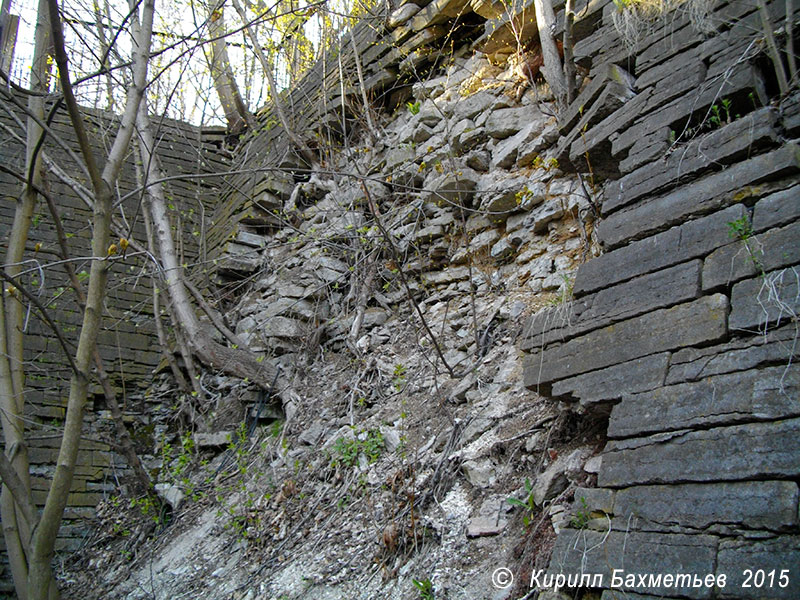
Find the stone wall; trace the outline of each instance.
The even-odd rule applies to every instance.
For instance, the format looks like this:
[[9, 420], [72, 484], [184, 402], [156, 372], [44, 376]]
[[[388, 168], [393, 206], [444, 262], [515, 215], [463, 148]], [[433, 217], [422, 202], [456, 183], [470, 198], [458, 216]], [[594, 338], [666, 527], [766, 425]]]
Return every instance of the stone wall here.
[[[763, 48], [763, 28], [754, 3], [717, 1], [699, 23], [679, 8], [652, 25], [636, 48], [626, 47], [612, 24], [618, 7], [605, 3], [596, 31], [577, 45], [576, 53], [592, 79], [561, 122], [560, 159], [605, 180], [597, 232], [605, 253], [579, 266], [570, 307], [540, 311], [527, 320], [522, 348], [529, 353], [524, 374], [526, 386], [592, 414], [609, 414], [608, 437], [596, 488], [576, 491], [594, 518], [585, 529], [564, 529], [556, 541], [549, 574], [603, 573], [603, 600], [637, 592], [635, 597], [796, 598], [800, 590], [800, 531], [797, 482], [800, 471], [800, 370], [795, 364], [798, 354], [798, 278], [800, 274], [800, 148], [797, 92], [778, 99], [774, 70]], [[613, 568], [629, 573], [725, 575], [728, 583], [697, 586], [628, 580], [611, 590]], [[746, 569], [787, 572], [789, 584], [744, 588]], [[785, 5], [769, 4], [774, 27], [783, 27]]]
[[[129, 422], [136, 428], [149, 422], [146, 413], [162, 401], [145, 397], [144, 392], [162, 358], [153, 323], [150, 266], [146, 257], [129, 248], [127, 256], [115, 260], [109, 280], [105, 320], [97, 342], [112, 384]], [[28, 436], [34, 499], [38, 504], [44, 501], [60, 443], [60, 424], [64, 417], [71, 371], [56, 338], [32, 306], [26, 322], [25, 354], [26, 364], [26, 417], [30, 419]], [[74, 548], [80, 543], [96, 505], [105, 493], [117, 490], [121, 472], [128, 468], [123, 458], [113, 450], [113, 430], [100, 385], [94, 384], [90, 391], [86, 425], [71, 495], [57, 548]], [[37, 206], [25, 254], [31, 268], [23, 278], [26, 285], [39, 296], [69, 343], [76, 343], [82, 318], [61, 268], [46, 266], [59, 259], [54, 222], [43, 200]], [[158, 125], [159, 153], [166, 176], [201, 174], [225, 171], [224, 158], [215, 143], [208, 143], [201, 129], [173, 121], [163, 121]], [[173, 200], [177, 222], [181, 222], [178, 238], [185, 262], [194, 264], [206, 251], [199, 242], [205, 216], [214, 208], [217, 179], [172, 180], [168, 185]], [[71, 187], [49, 170], [46, 184], [59, 210], [71, 256], [89, 256], [91, 211]], [[129, 227], [127, 238], [147, 244], [137, 195], [125, 196], [139, 186], [133, 158], [130, 154], [120, 176], [118, 192], [123, 201], [115, 210], [115, 216]], [[0, 149], [0, 164], [24, 172], [24, 133], [6, 111], [0, 117], [4, 127]], [[0, 173], [0, 192], [4, 200], [0, 209], [0, 237], [3, 254], [14, 216], [15, 202], [22, 189], [19, 180], [6, 173]], [[99, 111], [85, 109], [85, 121], [99, 152], [115, 130], [117, 119]], [[49, 160], [67, 175], [86, 183], [71, 156], [51, 138], [43, 146]], [[79, 151], [66, 116], [59, 111], [52, 124], [53, 130], [76, 155]], [[87, 261], [74, 263], [80, 279], [89, 266]], [[6, 103], [19, 116], [23, 112]]]

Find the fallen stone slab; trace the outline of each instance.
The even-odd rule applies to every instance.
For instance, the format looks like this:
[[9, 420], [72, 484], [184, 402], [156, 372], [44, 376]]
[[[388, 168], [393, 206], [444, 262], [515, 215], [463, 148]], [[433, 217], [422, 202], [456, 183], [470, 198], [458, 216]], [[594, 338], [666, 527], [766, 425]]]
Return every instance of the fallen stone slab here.
[[612, 438], [628, 437], [662, 431], [712, 426], [800, 416], [800, 366], [790, 365], [714, 376], [696, 382], [673, 385], [642, 393], [623, 395], [621, 402], [613, 407], [607, 435]]
[[800, 431], [800, 418], [772, 422], [737, 425], [698, 431], [683, 431], [653, 435], [648, 437], [609, 442], [603, 460], [603, 468], [598, 477], [598, 485], [602, 487], [625, 487], [638, 484], [723, 481], [768, 478], [796, 478], [800, 473], [800, 445], [796, 442]]
[[799, 493], [797, 483], [788, 481], [750, 481], [746, 482], [640, 486], [617, 490], [614, 497], [613, 514], [625, 522], [630, 516], [647, 521], [649, 527], [653, 526], [667, 528], [676, 526], [704, 529], [713, 526], [732, 527], [738, 529], [764, 529], [774, 531], [790, 530], [798, 524], [797, 504]]
[[720, 340], [727, 334], [727, 318], [728, 302], [724, 295], [718, 294], [673, 307], [654, 311], [638, 317], [617, 323], [532, 354], [526, 358], [524, 365], [524, 383], [526, 387], [549, 393], [549, 384], [557, 380], [669, 350]]
[[217, 432], [211, 432], [207, 433], [197, 432], [194, 435], [194, 439], [195, 445], [199, 448], [204, 448], [225, 447], [229, 445], [234, 438], [232, 431], [219, 431]]

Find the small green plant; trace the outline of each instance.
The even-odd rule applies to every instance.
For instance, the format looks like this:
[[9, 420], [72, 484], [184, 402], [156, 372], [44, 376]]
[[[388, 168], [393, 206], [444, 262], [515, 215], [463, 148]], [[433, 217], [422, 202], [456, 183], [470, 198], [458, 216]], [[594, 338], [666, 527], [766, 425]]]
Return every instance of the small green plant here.
[[415, 102], [407, 102], [406, 105], [408, 110], [412, 115], [416, 115], [420, 112], [421, 106], [420, 100]]
[[590, 511], [585, 497], [581, 497], [580, 501], [581, 503], [581, 507], [572, 518], [570, 521], [570, 527], [577, 529], [586, 529], [590, 520], [591, 520]]
[[[359, 436], [351, 438], [338, 438], [333, 445], [333, 451], [330, 465], [335, 468], [340, 465], [350, 467], [355, 467], [358, 463], [359, 455], [363, 453], [367, 459], [369, 463], [374, 463], [380, 456], [384, 447], [384, 440], [383, 435], [377, 428], [372, 430], [360, 432]], [[363, 440], [358, 438], [364, 436]]]
[[751, 223], [746, 214], [738, 219], [727, 223], [729, 237], [742, 242], [754, 266], [760, 273], [762, 277], [766, 276], [765, 270], [761, 258], [761, 253], [758, 249], [754, 247], [755, 238]]
[[419, 596], [420, 600], [435, 600], [434, 590], [433, 585], [429, 577], [422, 580], [412, 579], [413, 585], [417, 588], [419, 592]]
[[511, 505], [523, 508], [527, 512], [523, 516], [523, 523], [526, 529], [530, 526], [532, 517], [536, 510], [536, 507], [533, 495], [532, 485], [529, 479], [526, 477], [525, 484], [525, 489], [526, 495], [524, 501], [514, 497], [507, 498], [507, 502]]
[[393, 377], [393, 385], [396, 391], [401, 391], [404, 386], [406, 382], [406, 367], [400, 363], [399, 363], [394, 366]]

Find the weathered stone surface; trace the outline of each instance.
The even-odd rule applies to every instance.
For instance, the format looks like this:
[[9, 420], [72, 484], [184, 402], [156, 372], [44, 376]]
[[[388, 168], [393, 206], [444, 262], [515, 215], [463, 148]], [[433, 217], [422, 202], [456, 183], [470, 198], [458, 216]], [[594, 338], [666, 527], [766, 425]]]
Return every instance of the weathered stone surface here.
[[625, 70], [614, 64], [605, 63], [590, 73], [591, 80], [569, 107], [559, 117], [559, 128], [562, 135], [566, 135], [578, 122], [585, 111], [597, 98], [608, 82], [615, 82], [623, 85], [629, 89], [633, 88], [634, 78]]
[[[800, 597], [800, 536], [783, 536], [779, 538], [761, 541], [749, 540], [720, 541], [716, 572], [727, 576], [727, 586], [719, 591], [719, 598], [738, 598], [749, 600], [756, 598], [767, 598], [771, 600], [793, 600]], [[751, 571], [749, 580], [747, 570]], [[763, 572], [756, 577], [758, 571]], [[769, 575], [774, 571], [774, 576]]]
[[208, 433], [196, 432], [194, 435], [194, 440], [195, 444], [198, 448], [221, 447], [227, 446], [231, 441], [233, 439], [231, 431], [219, 431]]
[[496, 470], [490, 459], [485, 459], [478, 461], [472, 460], [464, 462], [462, 466], [466, 479], [475, 487], [483, 488], [488, 487], [494, 483], [496, 479]]
[[748, 482], [641, 486], [617, 490], [614, 499], [613, 514], [624, 521], [631, 515], [661, 527], [679, 526], [703, 529], [713, 526], [729, 526], [748, 529], [787, 530], [797, 526], [798, 485], [794, 482], [782, 481], [752, 481]]
[[620, 487], [638, 484], [659, 483], [725, 481], [764, 478], [792, 478], [800, 475], [800, 445], [796, 442], [800, 431], [800, 419], [796, 418], [767, 423], [757, 423], [695, 431], [683, 431], [659, 434], [649, 437], [610, 442], [604, 455], [603, 468], [598, 478], [598, 485], [605, 487]]
[[603, 203], [603, 212], [607, 215], [645, 196], [654, 194], [668, 187], [672, 187], [692, 176], [717, 166], [724, 166], [748, 156], [759, 149], [779, 141], [776, 126], [776, 116], [773, 108], [765, 108], [749, 114], [715, 131], [691, 141], [685, 146], [679, 147], [663, 161], [653, 162], [611, 183], [608, 187]]
[[607, 287], [593, 294], [582, 296], [566, 306], [545, 309], [531, 316], [525, 324], [521, 349], [525, 350], [560, 340], [568, 340], [579, 334], [607, 325], [612, 322], [630, 318], [649, 311], [694, 299], [700, 295], [699, 281], [701, 261], [695, 260], [649, 274], [615, 286]]
[[510, 213], [519, 210], [522, 198], [527, 194], [528, 178], [524, 176], [508, 177], [503, 178], [491, 173], [481, 177], [478, 186], [480, 191], [476, 193], [481, 209], [487, 212], [487, 216], [492, 223], [500, 223], [507, 219]]
[[659, 310], [597, 330], [585, 335], [532, 354], [525, 362], [524, 379], [525, 385], [531, 389], [571, 376], [672, 349], [718, 340], [726, 335], [727, 298], [719, 294], [669, 308]]
[[434, 179], [427, 187], [429, 191], [425, 194], [424, 201], [432, 202], [438, 206], [455, 205], [461, 206], [470, 203], [480, 177], [478, 173], [467, 167], [463, 167], [455, 172], [446, 172]]
[[642, 238], [692, 217], [710, 212], [734, 202], [743, 187], [750, 186], [750, 193], [754, 192], [752, 188], [762, 182], [795, 173], [800, 165], [800, 150], [795, 144], [788, 144], [782, 148], [737, 164], [719, 173], [715, 173], [666, 195], [638, 205], [630, 209], [612, 214], [598, 226], [598, 235], [604, 244], [611, 248], [616, 247], [625, 242]]
[[766, 336], [762, 335], [742, 340], [735, 340], [722, 345], [700, 348], [689, 348], [678, 351], [672, 355], [666, 379], [666, 385], [695, 380], [719, 374], [745, 370], [788, 361], [794, 349], [794, 358], [800, 358], [800, 348], [795, 343], [797, 332], [794, 324], [789, 324], [780, 329], [770, 331]]
[[387, 27], [393, 29], [407, 22], [408, 20], [419, 12], [420, 7], [415, 4], [407, 3], [392, 12], [387, 21]]
[[305, 333], [305, 328], [303, 323], [297, 320], [279, 316], [273, 316], [267, 318], [260, 326], [259, 331], [261, 335], [268, 337], [276, 337], [296, 339], [303, 337]]
[[661, 353], [620, 364], [556, 382], [553, 386], [551, 393], [553, 397], [567, 397], [578, 400], [582, 406], [619, 399], [624, 393], [633, 393], [653, 389], [663, 384], [669, 363], [670, 353]]
[[711, 215], [685, 223], [644, 240], [632, 243], [626, 247], [604, 254], [581, 265], [576, 276], [573, 291], [574, 297], [579, 297], [595, 290], [691, 259], [703, 256], [716, 248], [730, 243], [729, 230], [729, 223], [745, 216], [745, 208], [740, 205], [735, 205]]
[[485, 129], [489, 136], [502, 139], [516, 134], [525, 128], [530, 122], [532, 117], [536, 114], [531, 107], [522, 107], [518, 108], [507, 108], [495, 110], [491, 112], [486, 120]]
[[478, 115], [487, 111], [496, 101], [496, 96], [488, 91], [480, 91], [461, 99], [456, 104], [454, 114], [458, 119], [473, 119]]
[[[698, 85], [688, 80], [683, 80], [689, 91], [667, 103], [668, 99], [674, 97], [671, 91], [682, 84], [673, 80], [665, 83], [665, 93], [653, 93], [648, 102], [642, 109], [641, 115], [633, 125], [620, 133], [612, 142], [612, 154], [616, 156], [624, 155], [635, 142], [670, 123], [674, 123], [696, 114], [702, 116], [720, 98], [731, 94], [754, 91], [761, 84], [760, 77], [752, 65], [740, 63], [732, 66], [723, 81], [716, 77], [709, 77]], [[690, 78], [696, 73], [701, 74], [704, 69], [701, 61], [695, 61], [689, 68], [688, 74]]]
[[714, 289], [756, 275], [761, 271], [770, 271], [795, 264], [800, 263], [800, 244], [797, 243], [800, 238], [800, 221], [779, 229], [773, 229], [759, 236], [737, 241], [718, 249], [706, 258], [703, 268], [703, 290]]
[[800, 267], [792, 267], [777, 271], [773, 271], [762, 277], [743, 281], [734, 286], [731, 293], [731, 302], [730, 329], [754, 332], [763, 332], [772, 327], [796, 319], [800, 308]]
[[760, 420], [772, 420], [800, 415], [800, 367], [792, 365], [713, 376], [698, 382], [678, 384], [643, 393], [624, 394], [620, 403], [614, 406], [611, 414], [608, 431], [609, 437], [627, 437], [660, 431], [693, 428]]
[[[602, 574], [604, 585], [610, 586], [613, 569], [622, 569], [624, 574], [635, 573], [643, 574], [656, 572], [678, 574], [713, 573], [718, 541], [716, 537], [704, 535], [677, 535], [636, 532], [621, 532], [573, 531], [567, 530], [556, 539], [548, 572], [570, 574]], [[710, 598], [713, 588], [681, 587], [679, 595], [692, 598]], [[627, 590], [657, 594], [670, 594], [676, 592], [675, 588], [628, 588], [623, 586], [617, 593]]]
[[569, 483], [565, 473], [564, 463], [557, 460], [550, 465], [545, 471], [538, 476], [534, 484], [531, 492], [534, 501], [537, 506], [541, 506], [545, 501], [554, 497], [564, 490]]
[[777, 192], [759, 200], [754, 209], [752, 225], [755, 233], [759, 233], [773, 227], [780, 226], [800, 218], [800, 186], [795, 186], [784, 190]]
[[575, 510], [582, 511], [588, 510], [592, 512], [601, 512], [610, 515], [614, 515], [614, 506], [616, 491], [604, 488], [579, 488], [574, 491], [575, 505]]
[[517, 159], [519, 147], [529, 143], [539, 137], [547, 124], [548, 118], [543, 116], [531, 120], [532, 116], [528, 110], [527, 123], [519, 132], [512, 136], [498, 143], [493, 152], [492, 159], [493, 165], [502, 168], [508, 168], [514, 165]]

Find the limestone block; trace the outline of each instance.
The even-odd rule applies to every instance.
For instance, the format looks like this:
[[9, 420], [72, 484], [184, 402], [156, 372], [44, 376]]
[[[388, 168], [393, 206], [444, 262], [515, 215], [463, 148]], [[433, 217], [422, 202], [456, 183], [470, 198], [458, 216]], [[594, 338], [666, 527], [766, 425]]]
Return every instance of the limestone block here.
[[678, 351], [672, 355], [666, 381], [668, 385], [736, 371], [740, 371], [788, 361], [793, 347], [794, 349], [794, 358], [800, 358], [800, 347], [796, 347], [794, 343], [796, 332], [794, 324], [789, 324], [781, 328], [771, 331], [767, 334], [745, 339], [736, 339], [725, 344], [701, 348], [689, 348]]
[[260, 332], [262, 336], [295, 339], [302, 338], [305, 334], [305, 325], [301, 321], [280, 316], [274, 316], [266, 319], [260, 326]]
[[800, 415], [800, 404], [796, 400], [800, 395], [800, 367], [792, 365], [720, 375], [706, 378], [698, 382], [678, 384], [643, 393], [623, 395], [622, 401], [612, 409], [608, 432], [609, 437], [627, 437], [658, 431], [699, 427], [748, 421], [785, 418]]
[[[607, 532], [565, 530], [556, 540], [548, 572], [578, 575], [583, 573], [603, 575], [604, 586], [610, 586], [613, 569], [621, 569], [626, 573], [700, 573], [705, 574], [714, 573], [717, 537], [703, 535], [677, 535], [637, 532]], [[680, 588], [680, 595], [692, 598], [710, 598], [713, 588], [694, 588], [690, 586]], [[634, 589], [638, 592], [673, 595], [675, 588], [629, 588], [624, 586], [615, 593]]]
[[486, 119], [485, 128], [488, 135], [494, 138], [499, 139], [507, 138], [516, 134], [525, 128], [531, 121], [532, 117], [538, 114], [530, 107], [522, 107], [520, 108], [508, 108], [493, 110]]
[[698, 431], [680, 431], [608, 443], [597, 485], [605, 487], [616, 487], [654, 483], [723, 481], [762, 478], [796, 478], [800, 472], [800, 447], [797, 443], [797, 437], [800, 432], [800, 419], [796, 418], [769, 423], [756, 423], [715, 428]]
[[658, 310], [596, 330], [588, 334], [534, 353], [525, 360], [525, 386], [533, 389], [567, 377], [617, 364], [662, 351], [718, 340], [726, 335], [727, 297], [718, 294], [670, 308]]
[[778, 179], [797, 172], [800, 167], [800, 148], [794, 144], [786, 144], [784, 147], [737, 164], [719, 173], [715, 173], [666, 195], [626, 210], [613, 213], [598, 226], [598, 235], [602, 242], [612, 249], [627, 241], [638, 239], [684, 221], [688, 218], [704, 214], [723, 207], [738, 199], [742, 188], [749, 186], [750, 194], [755, 193], [757, 185], [771, 179]]
[[496, 102], [496, 96], [488, 91], [480, 91], [459, 100], [456, 104], [454, 111], [454, 117], [460, 119], [473, 119], [478, 115], [486, 112]]
[[758, 201], [754, 208], [752, 224], [754, 232], [758, 233], [774, 227], [780, 226], [800, 218], [800, 186], [795, 186], [767, 196]]
[[701, 261], [694, 260], [649, 274], [615, 286], [606, 287], [595, 293], [583, 296], [566, 305], [546, 308], [529, 317], [524, 328], [521, 348], [526, 351], [532, 347], [545, 345], [554, 341], [570, 339], [581, 333], [607, 325], [612, 322], [636, 316], [655, 309], [673, 305], [697, 298], [700, 294], [699, 281]]
[[702, 278], [704, 290], [716, 289], [759, 274], [761, 270], [770, 271], [800, 263], [800, 220], [782, 228], [771, 230], [745, 242], [739, 240], [715, 250], [704, 261]]
[[624, 520], [631, 516], [666, 527], [675, 525], [700, 529], [704, 529], [712, 525], [751, 529], [787, 530], [797, 525], [798, 486], [795, 482], [779, 481], [749, 481], [743, 482], [669, 485], [638, 486], [617, 490], [613, 510], [614, 515]]
[[743, 281], [734, 286], [731, 293], [731, 302], [730, 329], [754, 332], [763, 332], [772, 327], [796, 319], [800, 308], [800, 266], [769, 272], [762, 278], [760, 277]]
[[542, 116], [529, 122], [517, 133], [497, 144], [492, 155], [492, 162], [493, 166], [501, 168], [508, 168], [514, 165], [517, 160], [519, 149], [540, 137], [547, 123], [547, 118]]
[[573, 291], [574, 297], [580, 297], [592, 291], [694, 258], [703, 256], [715, 249], [730, 243], [729, 223], [745, 216], [745, 208], [739, 204], [708, 216], [687, 222], [656, 235], [602, 255], [583, 264], [579, 269], [574, 284]]
[[467, 167], [463, 167], [454, 172], [446, 172], [438, 176], [427, 187], [429, 191], [425, 194], [424, 201], [433, 202], [438, 206], [455, 205], [459, 206], [468, 205], [471, 201], [480, 177], [478, 173]]
[[[728, 540], [720, 542], [717, 566], [717, 573], [726, 575], [728, 579], [726, 587], [720, 590], [719, 598], [739, 598], [746, 600], [758, 597], [780, 600], [793, 600], [800, 597], [800, 536], [782, 536], [774, 539], [760, 541], [750, 540]], [[773, 571], [774, 575], [771, 580], [769, 574]], [[748, 581], [748, 569], [751, 577]], [[746, 583], [751, 587], [744, 587]], [[756, 575], [757, 570], [762, 572]], [[780, 577], [785, 574], [785, 578]]]
[[387, 21], [387, 27], [390, 29], [394, 29], [406, 23], [408, 20], [419, 12], [420, 7], [415, 4], [407, 3], [398, 8], [391, 13]]
[[485, 488], [493, 485], [496, 479], [496, 470], [490, 459], [486, 459], [478, 461], [466, 461], [462, 466], [463, 471], [466, 478], [474, 487]]
[[660, 353], [559, 381], [553, 384], [552, 397], [566, 397], [578, 400], [582, 406], [619, 399], [623, 393], [632, 393], [653, 389], [663, 384], [669, 363], [670, 353]]
[[770, 108], [764, 108], [749, 114], [717, 130], [693, 140], [685, 147], [679, 149], [663, 160], [653, 162], [609, 184], [603, 202], [603, 213], [609, 214], [643, 197], [677, 185], [688, 178], [718, 165], [727, 165], [746, 157], [765, 146], [778, 143], [775, 112]]

